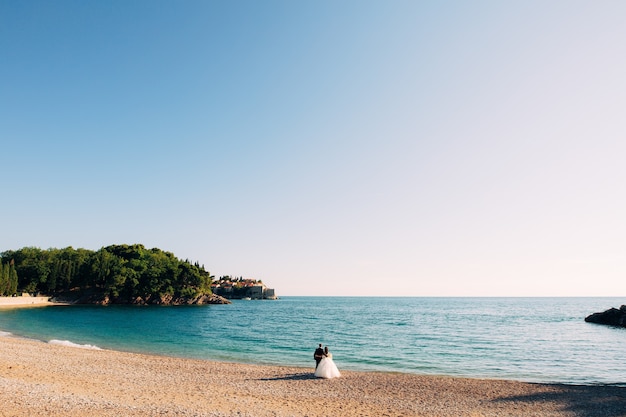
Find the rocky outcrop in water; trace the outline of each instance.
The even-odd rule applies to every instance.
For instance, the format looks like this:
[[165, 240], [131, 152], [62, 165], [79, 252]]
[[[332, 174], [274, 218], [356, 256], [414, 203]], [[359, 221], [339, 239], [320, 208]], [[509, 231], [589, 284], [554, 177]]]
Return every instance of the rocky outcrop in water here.
[[142, 305], [146, 304], [157, 305], [194, 305], [217, 304], [231, 304], [231, 302], [225, 298], [215, 294], [205, 294], [192, 297], [175, 297], [168, 294], [158, 296], [154, 296], [150, 297], [145, 300], [140, 297], [138, 297], [130, 303]]
[[588, 316], [585, 319], [586, 322], [600, 324], [615, 326], [626, 327], [626, 305], [622, 305], [619, 309], [612, 308], [603, 312], [595, 313]]
[[130, 299], [119, 297], [115, 298], [95, 292], [88, 292], [79, 294], [66, 294], [59, 296], [53, 298], [53, 302], [73, 304], [93, 304], [102, 305], [121, 304], [144, 305], [194, 305], [217, 304], [231, 304], [232, 302], [225, 298], [215, 294], [203, 294], [192, 297], [176, 297], [168, 294], [160, 295], [153, 295], [146, 297], [137, 297]]

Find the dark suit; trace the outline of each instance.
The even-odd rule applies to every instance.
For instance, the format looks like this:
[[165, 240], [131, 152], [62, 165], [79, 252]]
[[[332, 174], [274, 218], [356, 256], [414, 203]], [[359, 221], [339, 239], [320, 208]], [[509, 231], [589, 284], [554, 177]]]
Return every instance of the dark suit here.
[[321, 360], [324, 356], [324, 350], [320, 347], [319, 347], [315, 350], [314, 357], [316, 361], [316, 370]]

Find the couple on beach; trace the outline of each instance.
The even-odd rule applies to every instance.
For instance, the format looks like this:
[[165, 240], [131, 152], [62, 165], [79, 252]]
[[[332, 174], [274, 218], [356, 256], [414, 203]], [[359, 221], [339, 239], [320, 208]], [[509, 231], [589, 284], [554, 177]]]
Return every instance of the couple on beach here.
[[319, 344], [318, 348], [314, 351], [314, 357], [316, 361], [316, 367], [314, 375], [321, 378], [329, 379], [341, 376], [340, 372], [332, 359], [332, 355], [329, 351], [328, 347], [322, 348], [322, 344]]

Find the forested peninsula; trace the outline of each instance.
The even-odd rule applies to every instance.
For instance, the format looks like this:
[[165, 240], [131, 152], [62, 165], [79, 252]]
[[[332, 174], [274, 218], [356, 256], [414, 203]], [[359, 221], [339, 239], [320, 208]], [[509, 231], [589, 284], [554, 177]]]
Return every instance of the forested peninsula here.
[[0, 295], [11, 296], [19, 292], [48, 295], [61, 302], [85, 304], [156, 304], [169, 305], [229, 303], [229, 301], [219, 296], [212, 294], [211, 285], [213, 278], [199, 263], [180, 260], [171, 253], [157, 248], [147, 249], [141, 244], [128, 245], [124, 244], [104, 247], [97, 251], [69, 247], [62, 249], [53, 248], [44, 250], [33, 247], [27, 247], [17, 250], [10, 250], [0, 253]]

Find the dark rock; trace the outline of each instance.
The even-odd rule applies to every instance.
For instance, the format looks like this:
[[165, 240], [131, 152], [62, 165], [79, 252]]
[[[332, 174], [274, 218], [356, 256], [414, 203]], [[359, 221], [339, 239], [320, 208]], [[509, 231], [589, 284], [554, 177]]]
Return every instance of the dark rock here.
[[603, 312], [595, 313], [588, 316], [585, 319], [586, 322], [592, 323], [609, 325], [622, 327], [626, 327], [626, 305], [622, 305], [620, 309], [612, 308]]
[[221, 296], [215, 294], [211, 294], [209, 295], [204, 295], [197, 297], [195, 304], [230, 304], [233, 303], [229, 300]]
[[144, 305], [146, 304], [142, 297], [136, 297], [136, 298], [131, 300], [130, 303], [130, 304], [139, 305]]
[[150, 295], [143, 297], [128, 298], [118, 297], [110, 297], [95, 291], [86, 291], [88, 292], [69, 293], [58, 296], [53, 299], [54, 302], [73, 304], [95, 304], [100, 305], [121, 304], [144, 305], [163, 305], [167, 306], [176, 305], [194, 305], [217, 304], [231, 304], [231, 302], [225, 298], [215, 294], [203, 294], [192, 297], [175, 297], [169, 294], [159, 295]]

